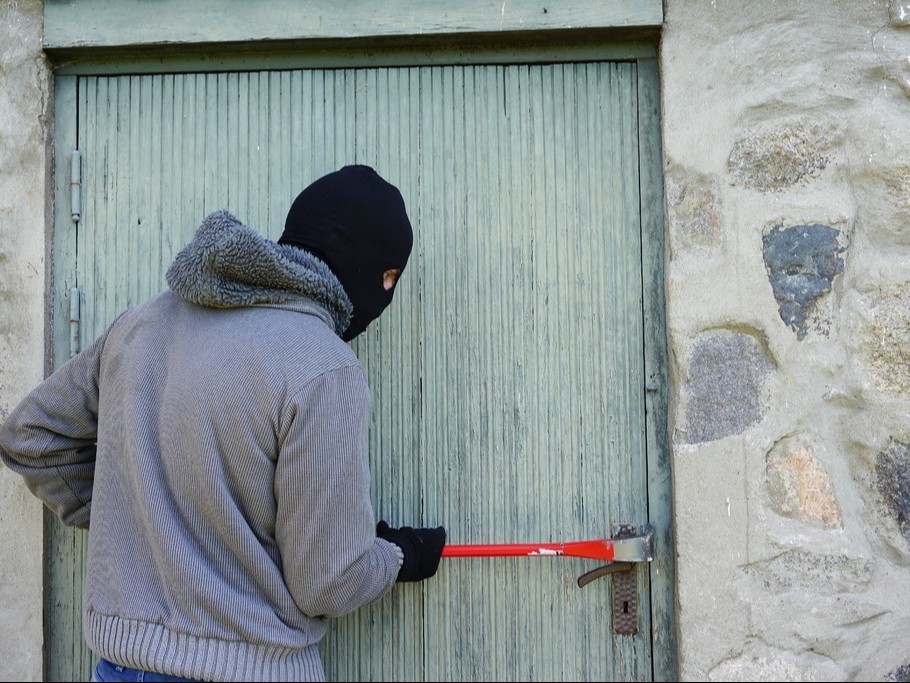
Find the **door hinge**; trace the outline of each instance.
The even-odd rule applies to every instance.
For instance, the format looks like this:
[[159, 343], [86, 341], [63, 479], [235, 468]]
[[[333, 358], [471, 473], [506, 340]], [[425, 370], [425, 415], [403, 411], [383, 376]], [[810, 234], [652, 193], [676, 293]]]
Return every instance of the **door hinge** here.
[[71, 215], [74, 223], [78, 223], [81, 219], [82, 206], [81, 181], [82, 177], [81, 170], [81, 152], [78, 150], [74, 150], [72, 155], [71, 164]]
[[70, 358], [79, 353], [81, 344], [81, 334], [80, 325], [81, 319], [80, 315], [81, 311], [81, 291], [77, 286], [70, 289]]

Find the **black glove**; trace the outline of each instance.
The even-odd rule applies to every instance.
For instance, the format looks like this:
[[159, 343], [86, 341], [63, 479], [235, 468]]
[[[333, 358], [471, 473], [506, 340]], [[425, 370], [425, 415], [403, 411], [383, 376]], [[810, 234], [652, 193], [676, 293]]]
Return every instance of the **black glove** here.
[[446, 538], [446, 532], [443, 527], [431, 528], [414, 528], [410, 527], [392, 528], [384, 521], [380, 521], [377, 525], [376, 532], [378, 537], [396, 544], [401, 548], [403, 555], [403, 562], [397, 578], [397, 582], [412, 582], [419, 581], [432, 577], [437, 571]]

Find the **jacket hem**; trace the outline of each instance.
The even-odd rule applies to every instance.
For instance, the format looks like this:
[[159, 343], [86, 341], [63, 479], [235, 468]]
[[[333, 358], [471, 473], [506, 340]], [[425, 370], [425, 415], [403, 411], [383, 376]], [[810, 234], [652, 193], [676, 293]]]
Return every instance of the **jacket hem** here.
[[85, 616], [85, 635], [88, 646], [96, 655], [126, 667], [212, 681], [325, 681], [325, 676], [320, 654], [315, 644], [300, 648], [268, 646], [253, 643], [205, 638], [175, 631], [163, 625], [101, 614], [89, 611]]

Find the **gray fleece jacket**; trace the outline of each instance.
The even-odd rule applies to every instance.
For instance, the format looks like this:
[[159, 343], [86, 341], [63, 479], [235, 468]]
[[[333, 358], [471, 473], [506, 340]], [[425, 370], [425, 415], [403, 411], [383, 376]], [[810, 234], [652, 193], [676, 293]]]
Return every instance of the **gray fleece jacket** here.
[[0, 428], [0, 457], [66, 524], [90, 529], [83, 616], [86, 641], [95, 654], [125, 666], [215, 681], [325, 680], [317, 644], [327, 631], [324, 618], [348, 613], [384, 595], [394, 584], [402, 560], [399, 547], [376, 537], [366, 450], [371, 396], [355, 354], [339, 337], [350, 317], [350, 302], [326, 264], [304, 251], [264, 239], [227, 212], [209, 215], [167, 272], [170, 289], [121, 314], [97, 341], [57, 370], [20, 402]]

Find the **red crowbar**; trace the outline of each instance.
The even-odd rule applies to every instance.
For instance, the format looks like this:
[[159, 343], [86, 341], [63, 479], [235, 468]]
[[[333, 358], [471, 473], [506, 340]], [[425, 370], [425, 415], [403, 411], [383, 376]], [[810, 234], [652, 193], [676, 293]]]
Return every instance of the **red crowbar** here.
[[445, 545], [442, 552], [442, 557], [535, 556], [567, 556], [608, 561], [642, 562], [651, 560], [651, 533], [643, 536], [619, 539], [605, 539], [557, 543], [521, 543]]
[[599, 560], [608, 563], [605, 567], [593, 570], [579, 580], [579, 585], [584, 585], [592, 579], [610, 572], [631, 568], [632, 563], [652, 561], [652, 541], [653, 529], [647, 524], [642, 535], [558, 543], [513, 543], [491, 544], [448, 544], [443, 547], [442, 557], [483, 557], [506, 556], [568, 556]]

